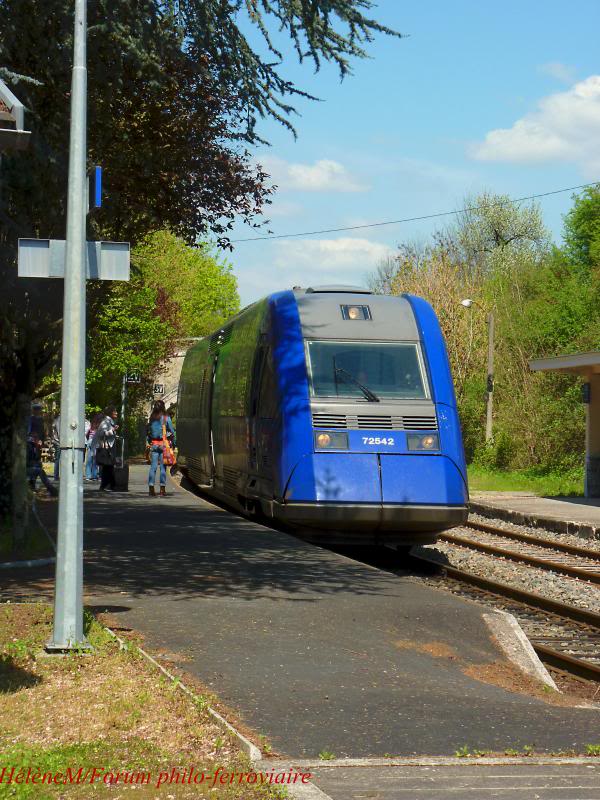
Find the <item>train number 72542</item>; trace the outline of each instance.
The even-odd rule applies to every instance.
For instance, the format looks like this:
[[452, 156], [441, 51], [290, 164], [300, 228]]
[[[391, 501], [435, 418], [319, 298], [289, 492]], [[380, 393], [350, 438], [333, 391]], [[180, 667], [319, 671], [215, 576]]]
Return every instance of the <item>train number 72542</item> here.
[[392, 437], [383, 437], [363, 436], [362, 438], [363, 444], [374, 445], [383, 445], [390, 446], [395, 444], [395, 439]]

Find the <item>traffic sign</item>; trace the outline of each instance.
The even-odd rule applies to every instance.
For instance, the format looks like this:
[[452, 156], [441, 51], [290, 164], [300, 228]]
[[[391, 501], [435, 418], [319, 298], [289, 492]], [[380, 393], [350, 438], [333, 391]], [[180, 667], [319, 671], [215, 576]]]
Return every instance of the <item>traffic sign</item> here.
[[139, 372], [134, 371], [126, 374], [126, 383], [135, 384], [141, 384], [141, 377]]
[[164, 394], [164, 384], [155, 383], [154, 386], [154, 394]]

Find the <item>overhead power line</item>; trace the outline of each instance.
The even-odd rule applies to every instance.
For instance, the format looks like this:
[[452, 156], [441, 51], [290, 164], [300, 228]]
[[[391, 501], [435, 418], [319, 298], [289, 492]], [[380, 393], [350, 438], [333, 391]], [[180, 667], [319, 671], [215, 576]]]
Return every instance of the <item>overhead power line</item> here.
[[[231, 240], [231, 244], [238, 243], [304, 237], [321, 234], [345, 232], [357, 230], [361, 230], [398, 224], [432, 219], [455, 215], [463, 213], [482, 210], [485, 206], [480, 205], [460, 209], [394, 220], [376, 222], [359, 225], [283, 234], [276, 234]], [[546, 192], [497, 202], [493, 204], [502, 205], [527, 201], [598, 185], [600, 180]]]

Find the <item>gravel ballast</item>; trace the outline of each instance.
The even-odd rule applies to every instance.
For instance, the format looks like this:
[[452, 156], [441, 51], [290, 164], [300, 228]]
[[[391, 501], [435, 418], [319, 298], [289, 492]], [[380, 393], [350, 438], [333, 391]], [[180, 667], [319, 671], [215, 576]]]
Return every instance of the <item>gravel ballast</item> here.
[[[600, 614], [600, 591], [598, 587], [582, 580], [553, 573], [534, 567], [512, 562], [511, 560], [478, 552], [449, 543], [439, 542], [437, 544], [413, 548], [415, 555], [422, 554], [436, 559], [442, 564], [448, 564], [492, 580], [505, 583], [519, 589], [538, 594], [557, 601], [574, 605]], [[455, 532], [462, 535], [463, 529], [456, 528]]]
[[[492, 525], [501, 529], [506, 530], [555, 541], [558, 543], [568, 544], [587, 549], [591, 552], [600, 556], [600, 540], [592, 539], [584, 539], [579, 536], [571, 534], [554, 532], [543, 528], [520, 525], [499, 519], [486, 517], [473, 513], [469, 515], [469, 522], [476, 524]], [[464, 528], [455, 528], [454, 532], [464, 531], [469, 530]]]

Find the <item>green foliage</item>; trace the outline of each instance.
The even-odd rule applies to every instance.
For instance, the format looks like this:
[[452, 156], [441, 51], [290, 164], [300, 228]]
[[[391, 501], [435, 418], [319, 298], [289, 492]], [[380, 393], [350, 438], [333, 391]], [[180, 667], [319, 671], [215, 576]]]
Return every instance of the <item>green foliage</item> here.
[[235, 278], [231, 271], [231, 266], [225, 261], [206, 243], [191, 248], [169, 231], [164, 230], [148, 235], [134, 250], [132, 256], [132, 266], [148, 286], [154, 287], [176, 306], [176, 325], [183, 337], [196, 337], [206, 335], [239, 310], [239, 300]]
[[528, 491], [540, 496], [579, 496], [583, 494], [583, 466], [569, 469], [561, 467], [555, 471], [550, 471], [546, 468], [532, 468], [520, 470], [500, 470], [470, 463], [468, 470], [469, 485], [470, 491]]
[[574, 205], [565, 217], [564, 241], [566, 254], [571, 263], [583, 268], [584, 273], [589, 270], [592, 265], [600, 267], [600, 185], [585, 188], [580, 195], [573, 195]]
[[[97, 301], [95, 325], [88, 335], [89, 363], [86, 376], [88, 404], [98, 409], [119, 400], [123, 373], [136, 370], [151, 378], [160, 361], [169, 356], [177, 330], [171, 320], [161, 318], [156, 312], [157, 290], [143, 284], [140, 278], [134, 278], [128, 283], [115, 283], [106, 297]], [[148, 386], [139, 388], [148, 391]]]
[[[518, 206], [504, 197], [485, 194], [464, 202], [470, 210], [462, 214], [453, 226], [434, 235], [432, 243], [420, 248], [401, 244], [397, 258], [383, 265], [374, 279], [375, 287], [394, 293], [411, 291], [428, 299], [436, 310], [445, 336], [456, 386], [467, 460], [486, 470], [534, 468], [551, 473], [568, 471], [581, 466], [584, 448], [584, 408], [581, 403], [580, 382], [576, 377], [557, 373], [532, 373], [528, 362], [534, 358], [600, 348], [600, 265], [593, 260], [600, 227], [600, 189], [584, 191], [565, 218], [565, 249], [552, 248], [538, 208]], [[485, 443], [486, 387], [488, 328], [486, 321], [491, 312], [495, 324], [494, 441]], [[460, 305], [460, 300], [469, 296], [477, 302], [468, 310]]]
[[320, 759], [324, 761], [333, 760], [335, 759], [335, 754], [327, 750], [323, 750], [318, 754]]
[[[228, 264], [224, 262], [206, 245], [192, 247], [168, 231], [159, 231], [146, 237], [132, 250], [132, 279], [127, 283], [115, 282], [104, 296], [96, 298], [91, 314], [95, 321], [88, 334], [88, 368], [86, 373], [88, 405], [90, 412], [119, 401], [123, 374], [137, 370], [143, 378], [141, 384], [129, 387], [129, 407], [135, 407], [137, 400], [151, 396], [153, 381], [159, 367], [174, 353], [179, 338], [205, 335], [240, 308], [236, 282]], [[134, 419], [128, 419], [126, 428], [135, 439], [136, 425]]]
[[[376, 32], [397, 35], [365, 14], [374, 6], [371, 0], [271, 0], [264, 2], [193, 0], [163, 3], [156, 0], [88, 0], [88, 160], [104, 166], [107, 191], [106, 203], [89, 221], [89, 238], [138, 242], [148, 233], [167, 226], [190, 244], [209, 235], [228, 247], [228, 234], [237, 219], [254, 226], [273, 190], [262, 168], [254, 163], [249, 147], [259, 141], [257, 121], [270, 115], [292, 130], [290, 96], [309, 97], [282, 73], [290, 47], [299, 60], [311, 59], [317, 70], [323, 60], [337, 64], [342, 77], [350, 72], [350, 59], [363, 57]], [[3, 154], [0, 164], [0, 272], [3, 290], [3, 312], [0, 316], [0, 381], [6, 397], [7, 430], [0, 431], [0, 489], [0, 514], [6, 513], [12, 504], [8, 495], [11, 444], [6, 442], [16, 413], [15, 396], [33, 397], [45, 376], [55, 376], [61, 346], [62, 281], [17, 278], [16, 257], [18, 237], [63, 238], [65, 229], [71, 72], [73, 47], [73, 0], [0, 0], [0, 74], [27, 108], [27, 125], [32, 131], [28, 152]], [[92, 300], [106, 294], [106, 286], [88, 286]]]

